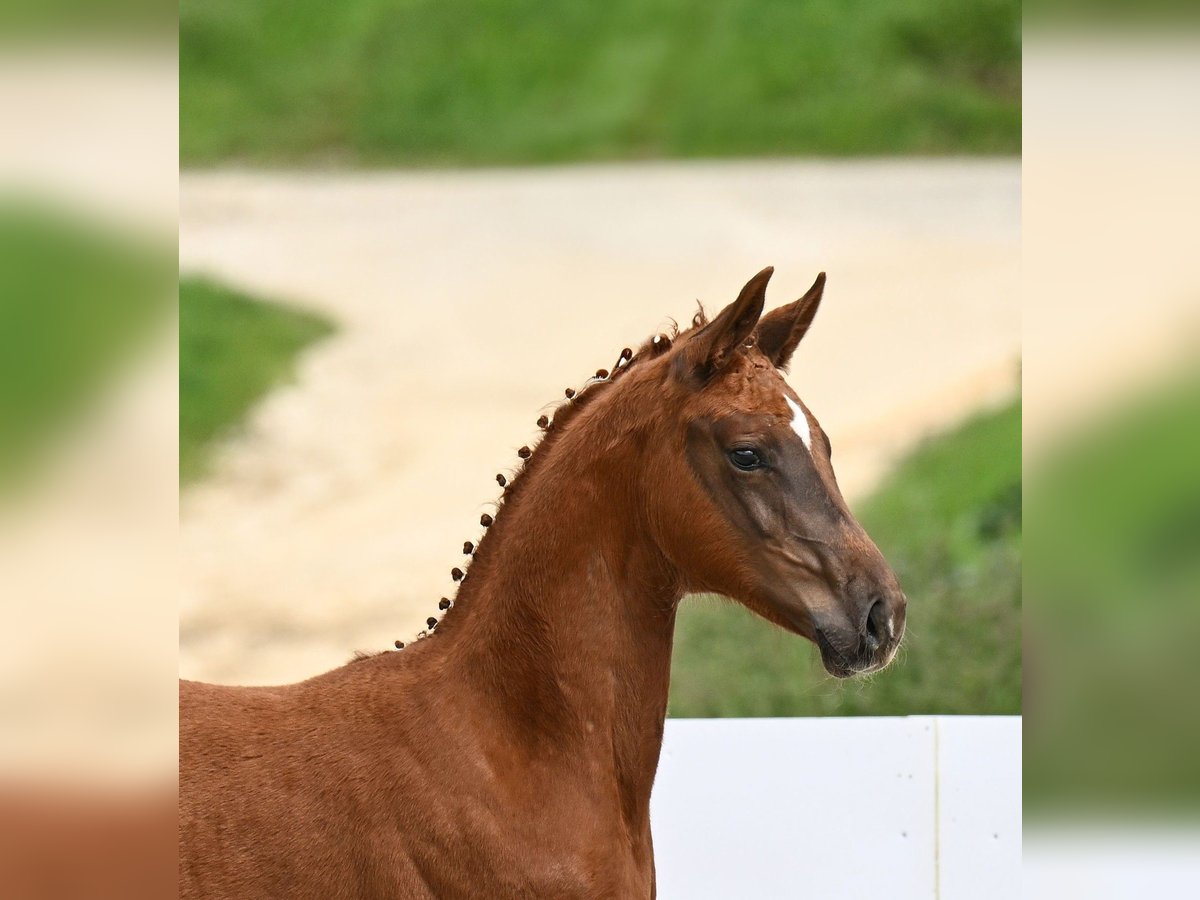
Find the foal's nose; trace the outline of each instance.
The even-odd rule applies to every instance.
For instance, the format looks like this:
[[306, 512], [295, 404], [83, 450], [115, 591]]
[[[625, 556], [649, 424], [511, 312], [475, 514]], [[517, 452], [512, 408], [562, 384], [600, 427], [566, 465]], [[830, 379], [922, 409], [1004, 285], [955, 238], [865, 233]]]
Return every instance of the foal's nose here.
[[895, 599], [875, 598], [868, 612], [864, 629], [864, 639], [867, 652], [872, 655], [881, 647], [890, 643], [895, 637], [900, 626], [897, 620], [903, 615], [903, 596]]

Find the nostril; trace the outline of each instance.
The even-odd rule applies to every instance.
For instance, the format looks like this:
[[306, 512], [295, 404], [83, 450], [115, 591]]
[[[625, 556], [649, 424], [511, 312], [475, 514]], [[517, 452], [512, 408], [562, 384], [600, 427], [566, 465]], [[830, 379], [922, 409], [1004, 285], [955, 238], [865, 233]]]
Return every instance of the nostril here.
[[891, 637], [890, 614], [883, 600], [877, 598], [870, 609], [866, 620], [865, 637], [868, 649], [872, 654]]

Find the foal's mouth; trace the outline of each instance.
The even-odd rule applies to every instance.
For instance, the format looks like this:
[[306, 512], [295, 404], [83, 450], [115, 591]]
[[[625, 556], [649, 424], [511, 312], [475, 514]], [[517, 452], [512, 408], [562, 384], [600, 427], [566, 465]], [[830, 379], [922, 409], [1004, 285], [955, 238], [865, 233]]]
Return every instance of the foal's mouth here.
[[827, 672], [837, 678], [848, 678], [857, 673], [847, 656], [833, 646], [823, 629], [818, 628], [815, 632], [815, 642], [819, 649], [823, 664]]
[[815, 632], [815, 642], [820, 652], [824, 668], [831, 675], [840, 679], [869, 674], [882, 670], [892, 661], [899, 643], [897, 638], [890, 646], [882, 647], [872, 654], [862, 645], [857, 653], [845, 653], [837, 648], [823, 629], [817, 628]]

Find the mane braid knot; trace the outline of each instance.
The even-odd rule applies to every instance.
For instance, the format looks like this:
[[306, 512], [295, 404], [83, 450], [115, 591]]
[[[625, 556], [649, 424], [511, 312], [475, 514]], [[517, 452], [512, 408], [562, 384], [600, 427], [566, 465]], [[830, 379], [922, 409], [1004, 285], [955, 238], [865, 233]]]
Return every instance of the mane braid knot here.
[[[573, 388], [567, 388], [564, 392], [567, 401], [577, 401], [561, 405], [552, 417], [542, 414], [536, 421], [536, 426], [548, 435], [557, 422], [560, 427], [591, 397], [591, 391], [578, 392]], [[638, 356], [628, 346], [621, 351], [611, 370], [600, 368], [584, 387], [613, 383], [637, 361]], [[657, 334], [643, 346], [641, 350], [656, 356], [670, 348], [673, 340], [667, 334]], [[426, 629], [417, 633], [416, 640], [420, 641], [430, 636], [440, 623], [436, 617], [431, 616], [426, 619]], [[539, 443], [535, 449], [523, 445], [518, 451], [518, 456], [528, 465], [543, 444]], [[460, 584], [466, 580], [468, 574], [458, 567], [451, 569], [451, 579]], [[450, 598], [441, 597], [437, 608], [444, 613], [453, 607], [454, 603]], [[470, 556], [476, 552], [478, 545], [470, 541], [465, 541], [462, 548], [463, 555]], [[485, 513], [480, 516], [479, 523], [485, 529], [490, 528], [495, 521], [492, 515]], [[513, 486], [503, 473], [497, 473], [496, 480], [501, 489], [508, 489]], [[694, 327], [699, 327], [704, 316], [701, 311], [693, 321]], [[397, 650], [405, 649], [405, 641], [396, 640], [393, 644]]]

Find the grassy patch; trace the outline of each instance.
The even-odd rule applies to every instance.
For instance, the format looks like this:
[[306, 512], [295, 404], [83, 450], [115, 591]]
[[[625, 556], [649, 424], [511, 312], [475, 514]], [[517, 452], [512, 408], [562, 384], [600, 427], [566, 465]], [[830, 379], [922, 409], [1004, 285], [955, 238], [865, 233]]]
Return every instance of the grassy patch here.
[[330, 323], [317, 316], [258, 300], [203, 278], [183, 278], [180, 283], [180, 457], [181, 482], [193, 480], [205, 471], [206, 454], [213, 441], [236, 427], [257, 400], [273, 386], [291, 376], [297, 354], [308, 345], [333, 331]]
[[169, 312], [174, 276], [173, 260], [163, 247], [156, 247], [65, 210], [26, 200], [0, 200], [0, 488], [27, 474], [44, 455], [43, 448], [88, 409], [119, 368]]
[[1019, 403], [976, 418], [918, 448], [858, 511], [860, 520], [896, 570], [910, 599], [907, 638], [894, 666], [866, 680], [838, 681], [825, 675], [812, 644], [769, 625], [740, 607], [707, 597], [687, 601], [678, 621], [670, 711], [673, 716], [766, 716], [954, 714], [1012, 714], [1021, 711], [1021, 436]]
[[344, 0], [183, 0], [180, 11], [181, 153], [184, 164], [201, 165], [227, 161], [267, 164], [502, 164], [605, 159], [797, 155], [1014, 153], [1020, 148], [1020, 0], [719, 0], [707, 4], [672, 0], [559, 0], [555, 2], [468, 0]]

